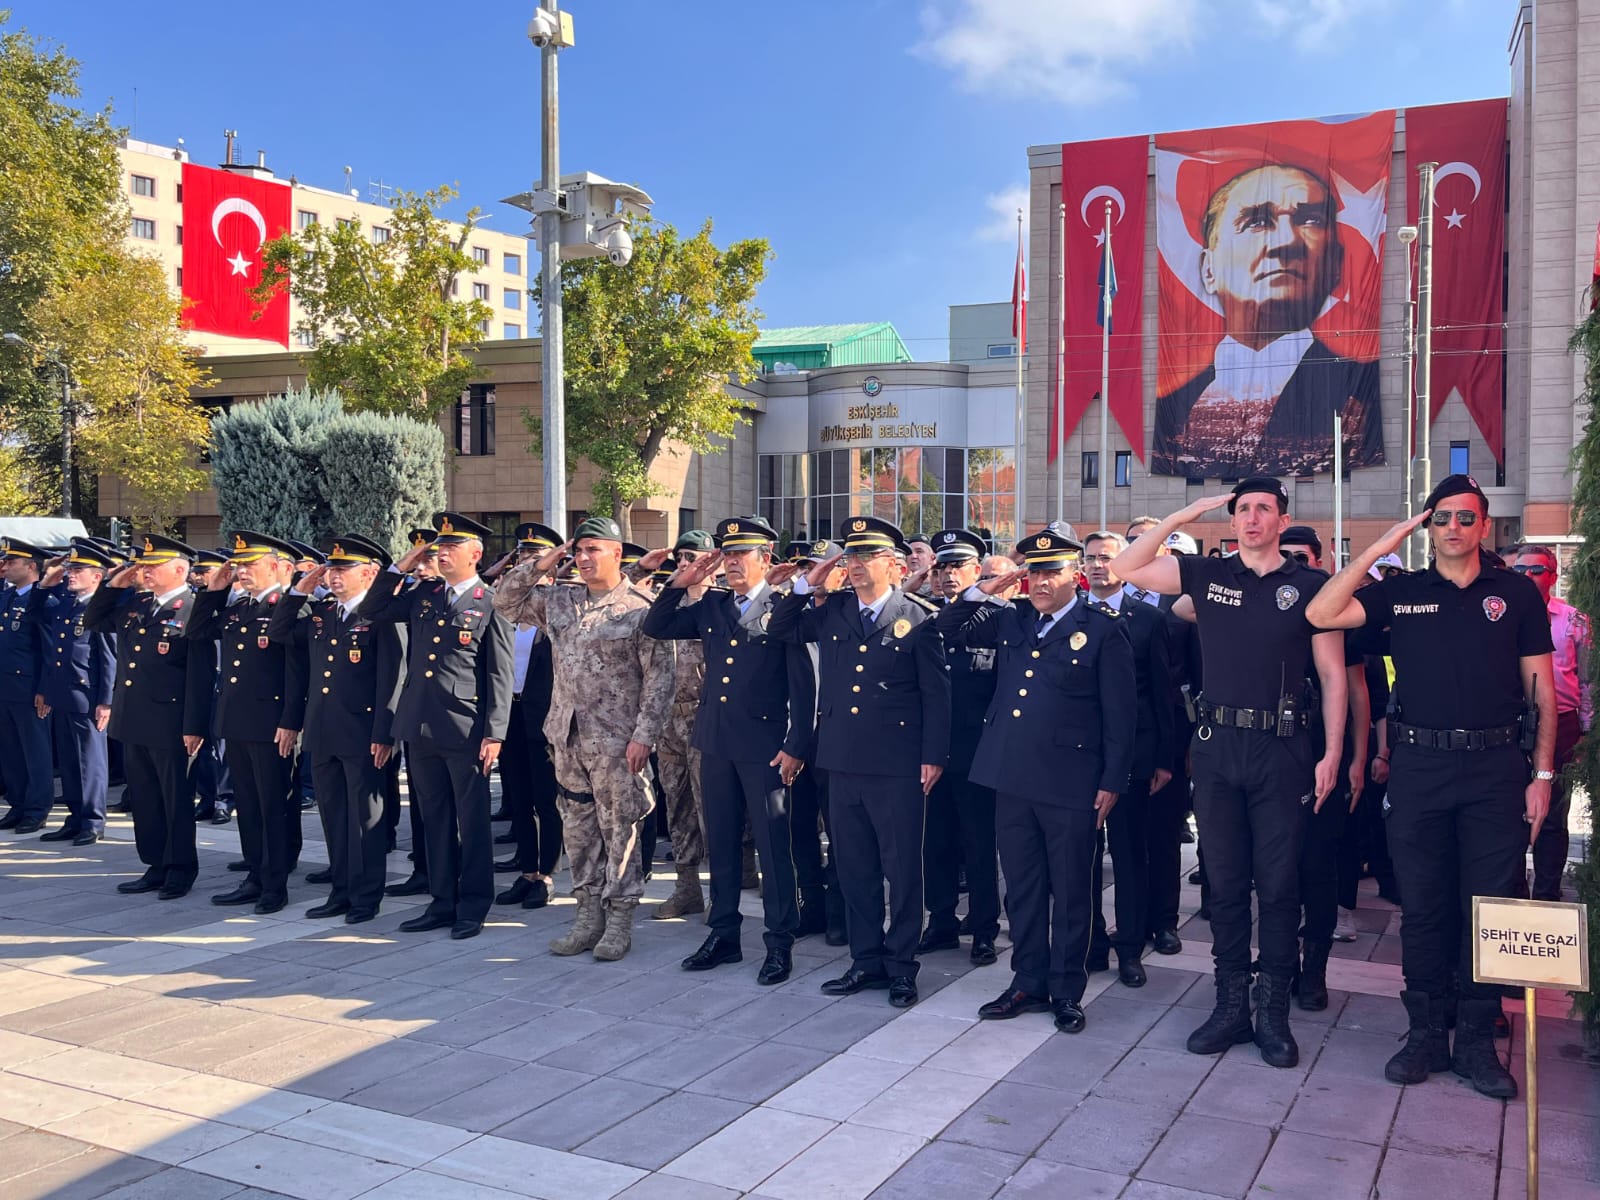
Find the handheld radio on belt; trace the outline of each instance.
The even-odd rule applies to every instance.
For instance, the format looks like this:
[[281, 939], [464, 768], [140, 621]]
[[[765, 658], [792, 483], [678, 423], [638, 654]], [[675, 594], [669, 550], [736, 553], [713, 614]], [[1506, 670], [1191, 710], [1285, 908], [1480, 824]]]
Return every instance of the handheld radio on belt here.
[[1527, 699], [1521, 722], [1521, 732], [1519, 742], [1520, 749], [1530, 754], [1536, 749], [1540, 720], [1540, 714], [1537, 702], [1537, 675], [1534, 675], [1532, 693]]

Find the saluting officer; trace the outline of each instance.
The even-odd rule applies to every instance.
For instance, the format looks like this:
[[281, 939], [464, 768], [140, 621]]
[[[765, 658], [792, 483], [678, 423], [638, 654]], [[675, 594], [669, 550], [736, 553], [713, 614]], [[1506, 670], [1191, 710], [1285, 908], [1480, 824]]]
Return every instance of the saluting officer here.
[[93, 845], [104, 832], [108, 778], [107, 735], [116, 661], [114, 640], [110, 634], [88, 632], [84, 623], [87, 606], [108, 568], [117, 565], [118, 559], [94, 543], [75, 538], [66, 557], [50, 566], [30, 597], [28, 617], [39, 626], [45, 648], [37, 703], [41, 717], [49, 721], [62, 780], [63, 801], [69, 814], [60, 828], [42, 836], [41, 841], [72, 841], [75, 846]]
[[[791, 950], [799, 922], [791, 843], [790, 788], [802, 770], [810, 747], [815, 707], [815, 683], [811, 660], [803, 647], [771, 637], [769, 627], [776, 595], [766, 582], [777, 534], [756, 517], [721, 521], [715, 535], [720, 551], [682, 563], [651, 606], [642, 626], [648, 637], [698, 643], [708, 674], [691, 741], [700, 754], [707, 847], [710, 855], [711, 911], [706, 922], [711, 931], [700, 949], [681, 963], [685, 970], [698, 971], [742, 960], [740, 900], [742, 833], [747, 819], [753, 832], [762, 874], [766, 956], [756, 980], [766, 986], [788, 980], [792, 969]], [[726, 574], [729, 590], [705, 590], [703, 585], [721, 570]]]
[[[953, 643], [996, 652], [997, 687], [972, 766], [972, 779], [995, 790], [998, 850], [1006, 881], [1015, 975], [1009, 988], [979, 1010], [980, 1019], [1009, 1019], [1028, 1012], [1051, 1011], [1058, 1030], [1079, 1033], [1087, 1023], [1082, 1006], [1092, 922], [1092, 888], [1098, 831], [1128, 785], [1133, 762], [1137, 703], [1133, 654], [1121, 617], [1079, 598], [1076, 588], [1082, 545], [1047, 529], [1017, 542], [1025, 565], [970, 588], [939, 616], [939, 627]], [[991, 599], [1026, 576], [1029, 598], [1008, 603]]]
[[[1389, 714], [1388, 843], [1402, 895], [1402, 969], [1407, 989], [1400, 995], [1410, 1021], [1406, 1045], [1385, 1065], [1385, 1077], [1396, 1083], [1420, 1083], [1432, 1072], [1452, 1069], [1489, 1097], [1512, 1098], [1518, 1089], [1493, 1047], [1493, 1022], [1499, 1011], [1498, 989], [1472, 980], [1472, 896], [1517, 896], [1524, 879], [1524, 859], [1549, 813], [1556, 727], [1550, 625], [1545, 604], [1533, 582], [1480, 556], [1489, 527], [1487, 498], [1473, 477], [1457, 473], [1434, 487], [1420, 516], [1397, 524], [1332, 579], [1309, 607], [1309, 619], [1323, 628], [1388, 627], [1395, 679]], [[1357, 588], [1371, 567], [1426, 521], [1435, 555], [1429, 568]], [[1453, 982], [1459, 991], [1453, 1052], [1449, 1042]]]
[[[1196, 806], [1209, 884], [1218, 1001], [1210, 1017], [1187, 1039], [1190, 1052], [1208, 1055], [1254, 1039], [1263, 1061], [1284, 1069], [1298, 1063], [1298, 1049], [1288, 1022], [1291, 983], [1299, 962], [1299, 862], [1306, 821], [1334, 790], [1345, 724], [1346, 696], [1342, 635], [1318, 632], [1306, 618], [1306, 605], [1327, 578], [1279, 550], [1279, 535], [1289, 526], [1287, 491], [1276, 478], [1252, 477], [1241, 481], [1229, 495], [1205, 498], [1166, 518], [1113, 560], [1114, 573], [1144, 589], [1167, 593], [1182, 591], [1195, 613], [1205, 665], [1205, 691], [1198, 705], [1199, 726], [1191, 746]], [[1157, 557], [1169, 534], [1226, 503], [1240, 552], [1228, 558]], [[1329, 751], [1318, 761], [1309, 730], [1305, 682], [1313, 664], [1321, 684], [1321, 704]], [[1259, 911], [1259, 975], [1253, 1026], [1249, 999], [1252, 881]]]
[[42, 636], [38, 625], [26, 618], [31, 596], [36, 589], [47, 556], [43, 550], [17, 539], [0, 541], [6, 586], [0, 593], [0, 771], [10, 809], [0, 821], [0, 829], [10, 829], [21, 835], [40, 831], [53, 806], [54, 786], [49, 723], [40, 716], [36, 703], [43, 662]]
[[[243, 857], [248, 866], [245, 880], [232, 890], [212, 896], [212, 903], [224, 906], [251, 904], [260, 915], [280, 911], [287, 902], [287, 881], [297, 850], [290, 845], [289, 822], [298, 820], [298, 805], [291, 801], [293, 748], [304, 715], [306, 666], [303, 656], [287, 657], [283, 644], [271, 641], [267, 628], [290, 577], [297, 551], [286, 541], [252, 531], [236, 531], [228, 564], [214, 570], [205, 590], [199, 594], [185, 635], [193, 642], [217, 642], [221, 651], [213, 735], [224, 742], [226, 760], [233, 783]], [[243, 594], [230, 604], [228, 598], [234, 584]]]
[[386, 832], [383, 823], [383, 771], [394, 751], [393, 725], [404, 666], [404, 633], [394, 624], [374, 625], [356, 612], [378, 575], [392, 559], [378, 544], [352, 534], [333, 541], [324, 563], [311, 567], [272, 611], [267, 636], [285, 646], [306, 686], [304, 740], [328, 846], [332, 889], [327, 901], [306, 911], [312, 919], [343, 916], [347, 925], [370, 921], [379, 911], [385, 882]]
[[[888, 988], [890, 1004], [906, 1008], [916, 1003], [917, 950], [923, 913], [922, 849], [926, 799], [944, 770], [950, 744], [950, 688], [942, 641], [933, 623], [935, 605], [900, 591], [901, 560], [909, 551], [898, 528], [874, 516], [846, 520], [843, 553], [850, 589], [829, 594], [821, 589], [840, 559], [836, 556], [815, 564], [772, 609], [768, 636], [817, 645], [819, 660], [816, 764], [829, 772], [828, 805], [853, 961], [844, 975], [821, 985], [825, 995], [850, 995], [867, 988]], [[884, 930], [884, 881], [889, 885], [889, 926]]]
[[158, 891], [161, 900], [187, 895], [198, 872], [190, 762], [209, 735], [216, 675], [215, 656], [186, 639], [185, 630], [193, 615], [193, 599], [186, 582], [195, 549], [174, 539], [151, 533], [144, 538], [142, 551], [133, 563], [114, 572], [91, 598], [83, 618], [86, 631], [117, 634], [118, 668], [108, 727], [109, 737], [123, 743], [127, 801], [131, 802], [138, 855], [147, 868], [139, 879], [120, 883], [117, 891], [128, 894]]
[[[230, 823], [232, 807], [232, 781], [223, 762], [221, 748], [209, 736], [191, 766], [191, 774], [198, 799], [195, 815], [197, 820], [219, 825]], [[190, 566], [188, 582], [191, 591], [197, 594], [205, 589], [214, 570], [227, 562], [229, 555], [221, 550], [199, 549], [195, 560]], [[240, 862], [236, 869], [245, 870], [248, 865]], [[220, 647], [214, 655], [220, 662]]]
[[[421, 932], [449, 926], [454, 940], [477, 936], [493, 900], [494, 879], [489, 777], [507, 732], [514, 681], [513, 630], [494, 609], [494, 592], [477, 574], [489, 528], [457, 513], [435, 514], [437, 534], [430, 546], [416, 546], [376, 581], [357, 609], [358, 617], [376, 624], [409, 622], [408, 670], [396, 711], [394, 734], [408, 741], [413, 782], [423, 808], [432, 901], [424, 913], [401, 924], [402, 932]], [[405, 590], [405, 573], [430, 549], [436, 551], [440, 578]]]
[[[386, 887], [385, 894], [394, 897], [429, 894], [427, 844], [424, 816], [412, 770], [410, 748], [402, 741], [400, 757], [404, 763], [410, 800], [408, 818], [411, 835], [411, 872], [406, 880]], [[432, 543], [437, 535], [435, 529], [411, 529], [406, 538], [414, 554], [407, 576], [407, 586], [438, 579], [437, 552]], [[386, 824], [392, 842], [398, 826], [400, 805], [397, 768], [392, 768], [386, 784]]]

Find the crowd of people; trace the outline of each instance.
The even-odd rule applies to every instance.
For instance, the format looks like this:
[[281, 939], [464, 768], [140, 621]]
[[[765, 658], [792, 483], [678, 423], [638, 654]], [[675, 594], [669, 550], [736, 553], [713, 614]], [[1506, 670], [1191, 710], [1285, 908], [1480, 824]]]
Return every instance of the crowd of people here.
[[[1528, 895], [1525, 855], [1533, 846], [1533, 897], [1560, 897], [1569, 795], [1556, 778], [1587, 725], [1586, 622], [1552, 594], [1560, 564], [1549, 547], [1519, 546], [1508, 565], [1486, 551], [1487, 499], [1470, 476], [1450, 476], [1416, 519], [1397, 525], [1330, 579], [1315, 530], [1291, 524], [1283, 484], [1263, 477], [1120, 532], [1049, 525], [1002, 554], [964, 528], [913, 537], [871, 515], [847, 519], [835, 540], [790, 543], [756, 517], [731, 518], [653, 552], [627, 542], [614, 520], [589, 516], [568, 537], [535, 522], [518, 527], [516, 549], [486, 565], [487, 528], [458, 513], [440, 512], [400, 558], [358, 533], [315, 547], [241, 529], [216, 553], [151, 533], [133, 550], [85, 537], [58, 551], [6, 540], [0, 608], [0, 763], [9, 807], [0, 828], [37, 834], [53, 809], [58, 766], [66, 821], [42, 838], [89, 846], [102, 836], [114, 757], [144, 874], [117, 885], [123, 894], [183, 897], [197, 878], [196, 815], [238, 820], [241, 882], [211, 902], [280, 911], [301, 851], [301, 794], [313, 795], [330, 859], [311, 918], [370, 922], [388, 894], [430, 897], [399, 930], [475, 937], [494, 906], [546, 906], [561, 853], [570, 862], [573, 917], [549, 951], [624, 958], [664, 824], [677, 880], [655, 919], [705, 915], [706, 937], [681, 967], [703, 972], [742, 961], [740, 891], [760, 887], [764, 949], [758, 983], [788, 980], [797, 937], [850, 947], [847, 969], [820, 986], [830, 996], [882, 989], [894, 1007], [915, 1005], [920, 959], [965, 948], [975, 967], [996, 964], [1003, 917], [1011, 944], [1011, 979], [976, 1015], [989, 1021], [1046, 1011], [1066, 1034], [1084, 1029], [1088, 976], [1114, 967], [1120, 986], [1144, 986], [1146, 953], [1179, 954], [1181, 852], [1192, 808], [1199, 836], [1200, 916], [1210, 921], [1217, 1001], [1187, 1043], [1199, 1055], [1253, 1041], [1271, 1066], [1299, 1061], [1289, 1010], [1326, 1008], [1331, 944], [1355, 939], [1356, 887], [1365, 872], [1401, 910], [1406, 1040], [1384, 1071], [1397, 1084], [1452, 1069], [1489, 1096], [1511, 1097], [1517, 1088], [1494, 1046], [1501, 1000], [1470, 975], [1470, 897]], [[1237, 551], [1204, 557], [1185, 528], [1225, 503]], [[405, 770], [411, 803], [411, 877], [387, 885]], [[1407, 573], [1395, 551], [1420, 524], [1432, 540], [1429, 566]], [[1107, 848], [1116, 880], [1110, 925], [1100, 901]], [[489, 778], [499, 769], [502, 809], [493, 813]]]

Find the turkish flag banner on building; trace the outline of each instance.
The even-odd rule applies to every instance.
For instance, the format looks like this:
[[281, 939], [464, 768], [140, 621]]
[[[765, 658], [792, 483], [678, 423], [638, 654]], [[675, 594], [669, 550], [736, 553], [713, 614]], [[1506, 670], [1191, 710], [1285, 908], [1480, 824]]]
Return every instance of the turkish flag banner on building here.
[[1410, 108], [1405, 112], [1408, 223], [1415, 225], [1420, 217], [1418, 166], [1436, 162], [1433, 243], [1433, 339], [1430, 418], [1436, 418], [1451, 399], [1464, 403], [1497, 462], [1504, 462], [1503, 382], [1504, 370], [1503, 290], [1505, 233], [1507, 102], [1503, 99]]
[[[1142, 384], [1143, 288], [1149, 146], [1148, 135], [1062, 145], [1062, 202], [1066, 207], [1063, 328], [1064, 350], [1064, 436], [1071, 434], [1102, 387], [1102, 345], [1101, 312], [1106, 201], [1112, 204], [1112, 255], [1115, 277], [1130, 281], [1113, 302], [1109, 344], [1110, 412], [1141, 462], [1145, 461]], [[1054, 460], [1058, 441], [1053, 403], [1048, 458]]]
[[262, 245], [289, 230], [292, 193], [287, 185], [185, 162], [182, 173], [184, 239], [182, 261], [184, 298], [191, 302], [185, 309], [184, 322], [196, 331], [268, 341], [287, 346], [289, 338], [289, 299], [283, 290], [265, 305], [259, 307], [249, 294], [262, 278]]
[[1395, 116], [1391, 110], [1362, 116], [1292, 121], [1156, 135], [1155, 158], [1159, 291], [1158, 393], [1151, 473], [1196, 478], [1302, 475], [1332, 470], [1336, 415], [1348, 469], [1384, 461], [1378, 375], [1382, 253]]

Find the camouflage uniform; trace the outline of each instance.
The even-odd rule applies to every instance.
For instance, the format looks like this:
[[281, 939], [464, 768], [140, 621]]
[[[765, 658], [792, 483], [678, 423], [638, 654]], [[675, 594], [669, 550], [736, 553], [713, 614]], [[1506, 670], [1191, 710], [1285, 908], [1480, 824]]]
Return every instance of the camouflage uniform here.
[[701, 753], [691, 745], [705, 672], [703, 649], [698, 641], [672, 642], [676, 649], [676, 682], [671, 714], [656, 748], [675, 864], [688, 867], [706, 859], [701, 792]]

